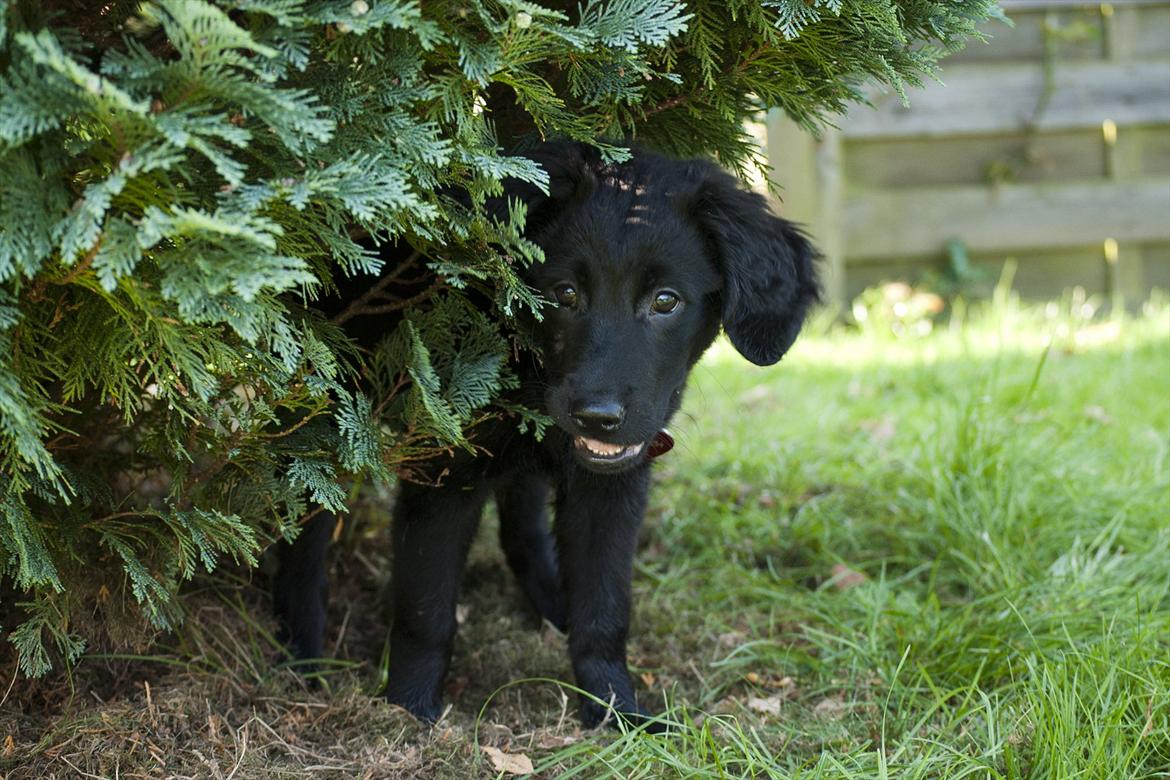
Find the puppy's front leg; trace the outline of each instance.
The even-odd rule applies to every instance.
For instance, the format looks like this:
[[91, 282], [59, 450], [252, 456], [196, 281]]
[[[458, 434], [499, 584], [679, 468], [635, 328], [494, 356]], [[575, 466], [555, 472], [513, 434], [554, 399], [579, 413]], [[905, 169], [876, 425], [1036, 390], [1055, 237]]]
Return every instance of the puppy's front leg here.
[[[305, 523], [298, 536], [293, 542], [280, 541], [276, 545], [279, 567], [272, 584], [274, 611], [278, 621], [278, 638], [287, 646], [297, 661], [319, 658], [324, 655], [323, 645], [327, 606], [327, 551], [337, 519], [332, 513], [322, 510]], [[316, 668], [310, 664], [301, 664], [300, 669], [307, 672]]]
[[404, 483], [400, 490], [393, 523], [393, 624], [390, 637], [390, 660], [385, 694], [389, 701], [401, 705], [421, 719], [434, 722], [440, 715], [442, 686], [449, 664], [456, 627], [455, 609], [462, 572], [487, 493], [482, 487], [466, 488], [451, 486], [431, 488]]
[[[568, 605], [569, 651], [578, 686], [611, 705], [619, 712], [637, 721], [646, 714], [637, 705], [626, 662], [626, 645], [630, 616], [630, 594], [633, 560], [649, 484], [649, 467], [643, 466], [620, 475], [601, 475], [575, 469], [558, 491], [556, 538]], [[589, 728], [598, 724], [608, 709], [589, 698], [582, 697], [582, 720]]]

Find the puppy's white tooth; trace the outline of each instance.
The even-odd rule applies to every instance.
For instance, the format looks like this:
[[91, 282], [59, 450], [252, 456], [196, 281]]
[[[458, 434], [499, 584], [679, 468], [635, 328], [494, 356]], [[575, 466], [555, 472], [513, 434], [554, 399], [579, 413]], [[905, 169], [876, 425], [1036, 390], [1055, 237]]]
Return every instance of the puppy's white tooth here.
[[607, 455], [612, 454], [613, 450], [612, 446], [600, 441], [583, 437], [582, 442], [589, 451], [595, 454], [602, 455]]

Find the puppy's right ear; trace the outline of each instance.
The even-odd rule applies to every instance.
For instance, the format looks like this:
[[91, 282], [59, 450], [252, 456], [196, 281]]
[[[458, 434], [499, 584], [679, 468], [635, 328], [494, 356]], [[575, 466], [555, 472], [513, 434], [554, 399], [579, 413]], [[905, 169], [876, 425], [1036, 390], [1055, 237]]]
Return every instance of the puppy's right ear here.
[[528, 210], [525, 232], [529, 237], [535, 236], [566, 211], [583, 202], [595, 190], [597, 183], [595, 170], [600, 158], [595, 149], [576, 142], [546, 142], [523, 154], [542, 167], [548, 174], [548, 193], [530, 182], [514, 178], [504, 180], [504, 195], [488, 200], [487, 211], [500, 219], [508, 218], [508, 200], [518, 200], [526, 204]]

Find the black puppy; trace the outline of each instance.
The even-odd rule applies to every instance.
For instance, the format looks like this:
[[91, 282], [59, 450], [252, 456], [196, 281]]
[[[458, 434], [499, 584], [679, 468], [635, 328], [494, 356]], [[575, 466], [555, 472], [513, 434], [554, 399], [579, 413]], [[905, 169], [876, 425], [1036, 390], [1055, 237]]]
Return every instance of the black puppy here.
[[[647, 497], [651, 448], [658, 434], [678, 408], [689, 371], [723, 327], [735, 347], [754, 364], [772, 365], [790, 348], [818, 294], [814, 249], [795, 226], [771, 214], [763, 197], [741, 189], [733, 178], [710, 162], [673, 160], [642, 152], [625, 164], [605, 164], [586, 146], [550, 143], [532, 154], [550, 174], [550, 193], [513, 181], [506, 190], [529, 205], [527, 235], [545, 250], [546, 260], [527, 269], [526, 281], [557, 305], [532, 327], [541, 358], [521, 361], [522, 400], [548, 414], [557, 423], [539, 443], [506, 420], [475, 439], [493, 456], [478, 458], [462, 453], [435, 466], [446, 471], [439, 488], [403, 483], [393, 519], [393, 620], [387, 697], [423, 719], [437, 719], [456, 626], [455, 607], [461, 572], [485, 502], [494, 494], [500, 514], [500, 539], [508, 562], [531, 601], [544, 617], [566, 632], [577, 685], [632, 720], [642, 717], [625, 663], [633, 556]], [[282, 568], [276, 582], [276, 609], [295, 655], [307, 658], [321, 655], [324, 620], [325, 548], [333, 518], [322, 515], [282, 552]], [[602, 720], [606, 708], [584, 697], [581, 716], [589, 727]], [[545, 509], [550, 487], [555, 497], [555, 533], [551, 533]]]

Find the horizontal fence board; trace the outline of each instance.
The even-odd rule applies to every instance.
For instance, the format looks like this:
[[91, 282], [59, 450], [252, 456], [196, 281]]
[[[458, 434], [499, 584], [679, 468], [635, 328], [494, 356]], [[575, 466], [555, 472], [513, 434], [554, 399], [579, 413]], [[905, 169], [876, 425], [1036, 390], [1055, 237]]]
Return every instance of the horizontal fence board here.
[[1106, 39], [1113, 59], [1138, 59], [1149, 57], [1165, 56], [1170, 49], [1170, 3], [1156, 7], [1136, 8], [1116, 8], [1109, 23], [1113, 30], [1107, 30]]
[[[1013, 263], [1012, 289], [1026, 298], [1039, 299], [1059, 298], [1063, 290], [1082, 287], [1091, 295], [1105, 295], [1108, 291], [1108, 271], [1100, 247], [1072, 247], [1058, 252], [1043, 251], [1015, 253], [1010, 256]], [[970, 258], [970, 269], [974, 276], [955, 289], [943, 272], [944, 263], [940, 258], [921, 257], [870, 263], [850, 267], [845, 299], [852, 300], [868, 288], [894, 280], [903, 280], [916, 284], [924, 284], [929, 289], [959, 292], [968, 297], [989, 298], [1002, 276], [1008, 256], [1001, 253], [973, 254]]]
[[[1106, 147], [1099, 128], [1036, 134], [1015, 133], [1010, 135], [964, 136], [931, 138], [852, 140], [847, 144], [844, 156], [846, 179], [851, 186], [896, 188], [955, 185], [984, 185], [995, 182], [1024, 182], [1063, 179], [1085, 179], [1106, 176]], [[1118, 137], [1133, 149], [1129, 157], [1144, 161], [1146, 137], [1126, 128]], [[1150, 162], [1157, 162], [1157, 149], [1150, 143]]]
[[1128, 165], [1119, 169], [1119, 176], [1126, 177], [1163, 175], [1170, 178], [1170, 128], [1164, 127], [1127, 128], [1119, 132], [1117, 142], [1118, 154]]
[[1170, 291], [1170, 245], [1145, 246], [1142, 251], [1144, 272], [1144, 282], [1146, 289], [1158, 288], [1164, 291]]
[[[1100, 3], [1085, 2], [1085, 0], [1000, 0], [1000, 6], [1010, 14], [1014, 11], [1019, 10], [1085, 8], [1099, 8]], [[1166, 0], [1112, 0], [1111, 5], [1117, 8], [1158, 6], [1166, 4]]]
[[[795, 181], [785, 197], [822, 211], [827, 208], [818, 195], [826, 181], [839, 183], [842, 196], [836, 218], [818, 226], [818, 239], [835, 247], [843, 266], [832, 300], [842, 303], [870, 284], [904, 277], [947, 288], [947, 243], [956, 238], [965, 244], [971, 265], [984, 273], [964, 282], [964, 293], [986, 294], [1007, 257], [1019, 260], [1016, 289], [1040, 297], [1056, 296], [1074, 284], [1094, 294], [1143, 301], [1152, 287], [1170, 288], [1170, 0], [1117, 0], [1104, 4], [1082, 0], [1000, 0], [1016, 28], [991, 21], [983, 27], [990, 39], [942, 62], [941, 84], [930, 82], [909, 93], [910, 107], [903, 107], [897, 95], [874, 89], [869, 94], [876, 108], [858, 106], [839, 122], [840, 154], [827, 161], [820, 156], [806, 187]], [[1121, 250], [1106, 263], [1104, 239], [1114, 239]], [[768, 149], [777, 160], [793, 152], [787, 144]]]
[[885, 258], [944, 252], [948, 240], [958, 238], [972, 251], [1008, 251], [1035, 248], [1098, 244], [1108, 237], [1121, 241], [1170, 241], [1170, 181], [1161, 178], [1132, 181], [1069, 182], [1060, 184], [1021, 184], [984, 187], [921, 188], [911, 190], [850, 193], [844, 208], [845, 255], [850, 263], [867, 258]]
[[[995, 19], [980, 25], [980, 32], [986, 37], [986, 41], [972, 40], [960, 51], [944, 59], [944, 66], [949, 67], [955, 63], [988, 62], [1011, 60], [1041, 61], [1049, 50], [1058, 61], [1094, 59], [1099, 61], [1104, 53], [1104, 27], [1099, 6], [1074, 6], [1059, 10], [1010, 10], [1011, 25]], [[1053, 27], [1063, 31], [1074, 30], [1075, 34], [1054, 35], [1050, 32]]]
[[[1065, 290], [1080, 286], [1091, 295], [1109, 295], [1109, 270], [1100, 245], [1020, 252], [971, 254], [969, 261], [975, 276], [956, 289], [944, 274], [945, 261], [938, 256], [912, 257], [850, 265], [844, 300], [851, 301], [868, 288], [895, 280], [922, 283], [929, 289], [959, 292], [969, 297], [980, 298], [989, 297], [1004, 272], [1005, 261], [1013, 261], [1012, 289], [1028, 299], [1058, 299]], [[1136, 264], [1139, 288], [1130, 298], [1131, 304], [1147, 300], [1152, 289], [1170, 291], [1170, 244], [1122, 245], [1120, 257], [1121, 264]]]
[[925, 137], [1018, 131], [1033, 126], [1039, 130], [1058, 130], [1100, 126], [1108, 118], [1120, 126], [1170, 123], [1170, 62], [1163, 60], [1118, 62], [1057, 62], [1053, 74], [1053, 89], [1046, 108], [1037, 116], [1037, 108], [1046, 85], [1042, 63], [974, 63], [943, 68], [943, 84], [931, 82], [910, 94], [911, 107], [903, 107], [894, 94], [870, 95], [877, 109], [857, 107], [840, 123], [846, 138]]

